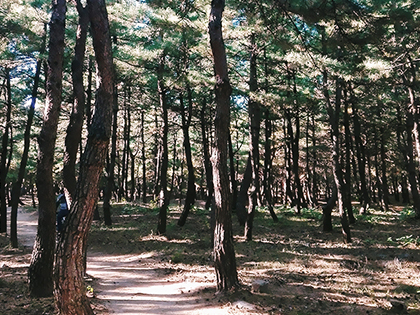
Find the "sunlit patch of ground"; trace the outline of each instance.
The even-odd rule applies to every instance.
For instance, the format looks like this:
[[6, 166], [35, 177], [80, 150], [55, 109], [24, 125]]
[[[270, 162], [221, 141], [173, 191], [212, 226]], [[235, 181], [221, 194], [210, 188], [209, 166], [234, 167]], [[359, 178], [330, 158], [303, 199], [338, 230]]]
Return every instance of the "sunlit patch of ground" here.
[[[236, 291], [225, 294], [216, 294], [215, 275], [212, 264], [209, 213], [199, 208], [192, 209], [184, 228], [177, 225], [181, 207], [171, 206], [168, 217], [167, 234], [158, 236], [153, 232], [157, 224], [156, 211], [144, 205], [115, 204], [113, 208], [113, 225], [109, 228], [98, 222], [94, 222], [89, 240], [88, 273], [91, 277], [86, 284], [91, 288], [97, 314], [107, 314], [106, 308], [118, 314], [336, 314], [395, 314], [398, 310], [392, 307], [391, 302], [399, 304], [410, 314], [420, 314], [420, 246], [418, 222], [411, 220], [406, 209], [397, 208], [387, 213], [371, 210], [370, 214], [363, 216], [357, 215], [357, 222], [352, 228], [353, 243], [343, 244], [338, 218], [334, 217], [334, 232], [322, 233], [321, 212], [315, 209], [305, 210], [297, 218], [292, 208], [278, 208], [279, 223], [274, 223], [266, 211], [258, 211], [255, 220], [253, 241], [245, 242], [242, 229], [233, 217], [235, 247], [239, 278], [242, 286]], [[6, 307], [13, 308], [16, 314], [38, 314], [42, 307], [53, 315], [52, 300], [45, 300], [41, 306], [25, 296], [25, 274], [30, 258], [30, 246], [23, 246], [18, 251], [9, 249], [6, 241], [0, 254], [0, 270], [3, 282], [0, 281], [0, 299], [6, 300]], [[264, 280], [266, 285], [260, 290], [252, 290], [255, 280]]]

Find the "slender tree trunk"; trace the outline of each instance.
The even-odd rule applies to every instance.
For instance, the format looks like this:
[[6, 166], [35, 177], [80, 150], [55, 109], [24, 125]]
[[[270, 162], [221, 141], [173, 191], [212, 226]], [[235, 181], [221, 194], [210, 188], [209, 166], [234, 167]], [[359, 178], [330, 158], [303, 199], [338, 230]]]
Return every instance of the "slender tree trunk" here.
[[147, 192], [146, 173], [146, 145], [144, 135], [144, 126], [145, 122], [144, 117], [144, 110], [142, 110], [141, 113], [141, 133], [142, 153], [142, 189], [143, 187], [142, 195], [142, 199], [145, 204], [147, 201]]
[[249, 154], [248, 156], [247, 165], [245, 169], [245, 170], [239, 191], [237, 199], [236, 208], [236, 212], [238, 220], [240, 224], [240, 225], [244, 226], [246, 222], [248, 214], [247, 213], [246, 204], [248, 196], [248, 190], [251, 184], [252, 180], [252, 169], [251, 158]]
[[203, 101], [200, 117], [200, 121], [202, 137], [203, 152], [204, 158], [204, 165], [206, 177], [207, 189], [207, 193], [205, 207], [208, 211], [210, 208], [213, 195], [213, 183], [212, 168], [210, 158], [210, 153], [207, 135], [207, 131], [206, 129], [207, 123], [205, 115], [206, 113], [207, 102], [205, 98]]
[[[17, 214], [20, 197], [21, 188], [25, 174], [30, 146], [30, 141], [31, 129], [34, 115], [37, 96], [42, 63], [42, 59], [38, 59], [36, 66], [36, 69], [32, 91], [31, 98], [31, 104], [28, 113], [28, 118], [25, 130], [24, 137], [24, 147], [18, 173], [18, 177], [13, 185], [12, 190], [11, 220], [10, 226], [11, 240], [11, 244], [13, 248], [18, 248], [17, 229]], [[46, 42], [46, 34], [47, 30], [45, 25], [45, 31], [42, 45], [40, 50], [41, 54], [45, 52]], [[8, 80], [8, 84], [10, 88], [10, 80]]]
[[108, 19], [104, 0], [88, 0], [90, 21], [97, 64], [98, 87], [95, 104], [95, 112], [89, 132], [86, 148], [81, 160], [80, 174], [74, 198], [63, 238], [59, 244], [57, 250], [55, 276], [55, 298], [60, 314], [73, 315], [89, 315], [94, 314], [87, 299], [83, 280], [84, 272], [83, 254], [87, 245], [87, 238], [99, 194], [99, 180], [103, 170], [108, 149], [109, 140], [111, 136], [112, 109], [114, 95], [113, 64]]
[[44, 114], [43, 125], [38, 140], [39, 148], [37, 166], [37, 186], [39, 209], [38, 229], [28, 273], [29, 279], [29, 290], [31, 295], [40, 297], [53, 295], [53, 270], [55, 239], [56, 213], [52, 172], [59, 114], [62, 98], [62, 75], [64, 52], [64, 44], [66, 8], [66, 0], [53, 0], [52, 7], [52, 15], [50, 23], [49, 51], [47, 75], [46, 94], [46, 104]]
[[340, 218], [344, 240], [347, 243], [351, 242], [350, 230], [346, 213], [343, 204], [343, 188], [344, 184], [342, 171], [339, 159], [340, 154], [339, 129], [339, 115], [340, 111], [342, 94], [341, 87], [341, 83], [337, 78], [336, 87], [336, 92], [335, 109], [331, 103], [327, 85], [327, 80], [328, 76], [326, 70], [324, 70], [323, 79], [323, 90], [325, 99], [327, 104], [327, 108], [331, 129], [331, 135], [333, 148], [332, 149], [333, 167], [334, 179], [337, 190], [337, 198]]
[[349, 224], [353, 224], [357, 221], [354, 216], [352, 207], [351, 180], [351, 139], [350, 122], [348, 110], [348, 106], [347, 93], [344, 89], [344, 119], [345, 135], [344, 133], [345, 141], [345, 172], [344, 176], [345, 178], [343, 190], [343, 195], [344, 205], [347, 210], [349, 220]]
[[110, 202], [112, 197], [112, 194], [115, 188], [115, 169], [117, 150], [117, 142], [118, 120], [118, 112], [119, 108], [118, 103], [118, 90], [116, 85], [114, 88], [113, 106], [112, 125], [111, 147], [110, 160], [108, 165], [105, 188], [103, 198], [103, 203], [104, 221], [105, 225], [110, 226], [112, 225], [111, 210], [111, 206]]
[[85, 50], [89, 18], [87, 9], [83, 7], [79, 0], [77, 0], [76, 5], [79, 15], [79, 23], [77, 33], [75, 51], [74, 57], [72, 63], [72, 74], [74, 101], [66, 136], [65, 145], [63, 172], [63, 183], [72, 198], [76, 187], [76, 168], [75, 170], [77, 153], [81, 139], [82, 130], [85, 107], [85, 94], [83, 84], [83, 69], [85, 54]]
[[238, 192], [235, 167], [234, 158], [234, 153], [231, 134], [229, 133], [228, 139], [229, 161], [230, 178], [231, 188], [231, 192], [232, 200], [231, 202], [233, 211], [236, 211], [236, 207], [238, 196]]
[[229, 131], [230, 117], [230, 102], [231, 88], [228, 76], [226, 54], [222, 33], [222, 15], [225, 4], [225, 0], [212, 0], [209, 22], [209, 30], [210, 40], [214, 61], [214, 66], [216, 81], [215, 91], [216, 101], [216, 111], [214, 123], [215, 127], [215, 146], [212, 157], [213, 171], [215, 220], [213, 253], [217, 282], [217, 291], [228, 291], [238, 286], [239, 283], [236, 268], [236, 261], [233, 241], [231, 215], [231, 209], [229, 193], [229, 186], [227, 164], [227, 157], [228, 151], [227, 147]]
[[385, 147], [387, 136], [385, 133], [385, 131], [384, 127], [381, 127], [381, 132], [380, 151], [381, 161], [382, 183], [382, 191], [383, 195], [384, 209], [389, 212], [389, 191], [387, 174], [386, 155], [386, 151]]
[[272, 133], [272, 123], [270, 115], [270, 111], [266, 108], [265, 115], [266, 115], [265, 120], [265, 138], [264, 151], [265, 149], [264, 156], [264, 193], [269, 212], [274, 222], [278, 222], [278, 218], [275, 212], [273, 207], [272, 186], [272, 150], [271, 145], [272, 147], [272, 139], [271, 141]]
[[191, 143], [190, 144], [189, 128], [191, 123], [192, 115], [193, 104], [191, 90], [188, 86], [188, 117], [186, 117], [184, 107], [182, 93], [180, 96], [181, 115], [182, 121], [182, 127], [184, 139], [184, 147], [188, 173], [188, 177], [187, 192], [184, 205], [184, 208], [180, 218], [178, 221], [178, 226], [183, 226], [185, 223], [190, 210], [193, 205], [195, 201], [196, 196], [195, 183], [195, 172], [192, 160]]
[[355, 97], [352, 89], [350, 86], [350, 99], [352, 107], [353, 117], [354, 133], [356, 150], [357, 160], [360, 182], [360, 190], [362, 195], [360, 197], [361, 201], [360, 208], [360, 214], [366, 214], [369, 207], [371, 201], [370, 199], [367, 181], [366, 178], [366, 159], [364, 147], [361, 136], [361, 126], [358, 113], [357, 107], [355, 101]]
[[250, 74], [249, 89], [251, 95], [249, 101], [248, 106], [250, 137], [249, 141], [250, 151], [251, 170], [252, 178], [249, 197], [249, 202], [247, 220], [245, 226], [245, 232], [244, 234], [247, 241], [252, 241], [253, 223], [257, 202], [257, 196], [260, 187], [259, 176], [259, 140], [261, 117], [259, 105], [252, 94], [256, 92], [258, 88], [257, 73], [257, 46], [255, 42], [255, 34], [251, 34], [250, 61]]
[[168, 106], [165, 93], [166, 93], [166, 89], [164, 85], [163, 78], [164, 70], [165, 52], [160, 57], [159, 63], [158, 74], [158, 84], [159, 100], [162, 111], [162, 157], [159, 180], [160, 184], [159, 200], [159, 204], [160, 210], [159, 209], [157, 232], [158, 234], [162, 234], [166, 233], [167, 210], [169, 203], [169, 196], [167, 186], [168, 155], [168, 134], [169, 130], [168, 121]]
[[4, 130], [2, 137], [2, 147], [0, 163], [0, 233], [5, 233], [7, 230], [7, 207], [6, 184], [6, 177], [8, 172], [7, 161], [8, 154], [9, 130], [11, 131], [12, 128], [11, 123], [12, 99], [11, 91], [10, 76], [10, 68], [5, 68], [6, 81], [7, 99], [6, 118]]

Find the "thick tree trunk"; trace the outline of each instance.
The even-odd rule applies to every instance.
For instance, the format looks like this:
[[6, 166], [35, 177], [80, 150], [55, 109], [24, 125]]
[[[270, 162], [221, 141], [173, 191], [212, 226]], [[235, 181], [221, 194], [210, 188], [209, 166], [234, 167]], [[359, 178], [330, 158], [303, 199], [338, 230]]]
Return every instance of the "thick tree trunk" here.
[[228, 174], [227, 165], [227, 156], [228, 152], [227, 147], [229, 131], [230, 117], [230, 100], [231, 88], [228, 76], [226, 55], [222, 32], [222, 15], [226, 1], [220, 0], [212, 0], [209, 22], [209, 30], [210, 40], [214, 61], [214, 67], [216, 80], [215, 93], [216, 98], [215, 131], [215, 146], [212, 157], [213, 170], [215, 219], [213, 255], [214, 259], [218, 291], [228, 291], [238, 286], [239, 283], [236, 268], [236, 261], [233, 241], [231, 215]]
[[60, 313], [68, 315], [88, 315], [93, 314], [87, 298], [83, 281], [84, 271], [84, 262], [83, 257], [87, 244], [87, 238], [99, 194], [99, 180], [103, 170], [111, 133], [112, 110], [114, 94], [113, 65], [108, 19], [104, 0], [88, 0], [90, 21], [97, 64], [98, 87], [95, 104], [95, 112], [89, 132], [85, 151], [81, 160], [80, 174], [76, 189], [74, 198], [63, 238], [58, 246], [56, 259], [55, 280], [55, 299]]
[[[18, 177], [13, 185], [12, 189], [11, 212], [11, 221], [10, 226], [11, 240], [11, 244], [13, 248], [18, 248], [17, 229], [17, 214], [20, 197], [21, 189], [23, 181], [25, 174], [30, 146], [30, 141], [31, 129], [34, 115], [37, 96], [42, 63], [42, 59], [38, 59], [36, 66], [36, 69], [32, 91], [31, 98], [31, 104], [28, 113], [28, 118], [25, 130], [24, 137], [24, 147], [18, 173]], [[46, 44], [46, 34], [47, 30], [45, 25], [45, 32], [42, 45], [40, 51], [42, 55], [45, 52]], [[10, 88], [10, 82], [8, 79], [8, 84]]]
[[6, 178], [8, 171], [8, 166], [7, 160], [8, 154], [9, 130], [11, 134], [11, 128], [12, 130], [11, 122], [12, 100], [11, 92], [10, 75], [10, 69], [6, 68], [5, 72], [6, 76], [7, 103], [6, 114], [6, 119], [5, 123], [4, 132], [2, 136], [2, 147], [0, 163], [0, 233], [5, 233], [7, 230], [7, 207], [6, 184]]
[[39, 148], [37, 166], [37, 187], [39, 206], [39, 210], [38, 229], [28, 273], [29, 277], [29, 289], [31, 295], [40, 297], [53, 295], [53, 268], [55, 241], [56, 211], [53, 184], [53, 163], [59, 114], [62, 98], [62, 75], [64, 52], [64, 44], [66, 8], [66, 0], [53, 0], [52, 13], [50, 24], [49, 55], [48, 60], [46, 92], [46, 104], [44, 112], [43, 125], [38, 140]]
[[83, 7], [79, 0], [77, 0], [76, 5], [79, 15], [79, 23], [77, 33], [75, 51], [74, 57], [72, 63], [72, 74], [74, 101], [66, 136], [65, 145], [63, 172], [63, 183], [72, 198], [76, 187], [76, 161], [77, 153], [81, 139], [82, 130], [85, 107], [85, 94], [83, 84], [83, 67], [84, 63], [86, 42], [89, 19], [87, 9]]
[[183, 143], [184, 147], [188, 173], [188, 177], [187, 192], [185, 200], [184, 207], [182, 214], [178, 221], [178, 226], [183, 226], [185, 223], [191, 208], [194, 204], [196, 196], [195, 183], [195, 172], [192, 160], [191, 143], [190, 144], [189, 128], [191, 123], [192, 115], [193, 104], [192, 99], [191, 90], [188, 86], [188, 117], [186, 117], [183, 100], [182, 93], [180, 96], [181, 116], [184, 141]]
[[162, 111], [162, 159], [161, 163], [159, 181], [160, 185], [159, 200], [159, 209], [157, 232], [158, 234], [162, 234], [166, 233], [167, 210], [169, 203], [169, 195], [167, 187], [167, 182], [168, 158], [168, 134], [169, 130], [168, 121], [168, 106], [166, 96], [166, 89], [164, 85], [163, 78], [164, 68], [165, 54], [163, 53], [160, 57], [158, 71], [158, 83], [159, 101]]

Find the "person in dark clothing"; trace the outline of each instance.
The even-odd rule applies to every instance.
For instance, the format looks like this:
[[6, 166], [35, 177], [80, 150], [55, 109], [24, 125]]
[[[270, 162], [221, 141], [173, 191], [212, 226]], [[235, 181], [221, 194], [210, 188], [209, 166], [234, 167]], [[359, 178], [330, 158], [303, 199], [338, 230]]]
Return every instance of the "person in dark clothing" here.
[[56, 201], [57, 215], [57, 230], [60, 234], [63, 228], [63, 220], [69, 213], [68, 207], [66, 199], [64, 192], [64, 189], [61, 189]]

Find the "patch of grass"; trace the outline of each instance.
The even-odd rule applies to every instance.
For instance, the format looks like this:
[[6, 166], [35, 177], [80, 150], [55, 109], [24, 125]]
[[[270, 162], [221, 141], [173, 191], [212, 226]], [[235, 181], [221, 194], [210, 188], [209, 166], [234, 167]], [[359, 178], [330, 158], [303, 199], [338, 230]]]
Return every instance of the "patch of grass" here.
[[399, 214], [399, 219], [402, 221], [406, 221], [414, 218], [416, 213], [412, 206], [406, 206], [408, 207], [404, 207], [402, 211]]
[[322, 219], [323, 213], [319, 209], [313, 208], [302, 208], [301, 211], [301, 216], [308, 219], [313, 219], [319, 221]]
[[420, 288], [411, 285], [401, 284], [395, 290], [396, 293], [402, 293], [411, 294], [415, 294], [420, 293]]
[[388, 242], [394, 245], [399, 245], [404, 247], [412, 244], [417, 246], [420, 245], [420, 238], [419, 236], [407, 235], [406, 236], [402, 236], [394, 239], [391, 237], [388, 238], [387, 241]]

